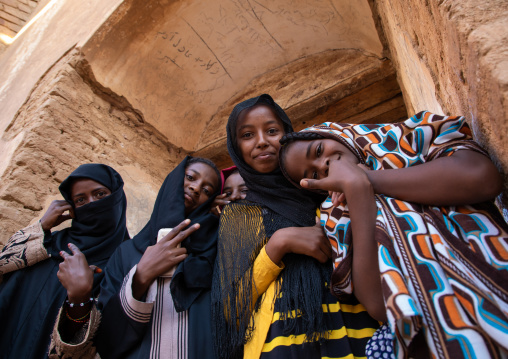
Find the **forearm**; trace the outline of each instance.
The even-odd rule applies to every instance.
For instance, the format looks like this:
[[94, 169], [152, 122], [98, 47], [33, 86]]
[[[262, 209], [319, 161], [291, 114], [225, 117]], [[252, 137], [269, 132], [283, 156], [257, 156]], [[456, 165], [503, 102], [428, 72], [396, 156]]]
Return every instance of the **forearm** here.
[[253, 268], [252, 281], [253, 279], [252, 299], [252, 303], [255, 303], [259, 296], [261, 296], [267, 289], [272, 282], [276, 280], [281, 271], [283, 270], [284, 266], [275, 264], [270, 258], [267, 254], [264, 246], [258, 255], [254, 263]]
[[452, 205], [471, 204], [491, 200], [501, 192], [502, 186], [502, 179], [497, 169], [489, 159], [480, 153], [468, 150], [461, 150], [448, 157], [441, 157], [425, 163], [408, 168], [371, 171], [367, 171], [367, 175], [374, 188], [375, 193], [382, 194], [395, 198], [406, 201], [432, 205]]
[[17, 232], [10, 238], [5, 246], [0, 253], [0, 274], [4, 274], [10, 272], [32, 265], [48, 258], [49, 256], [44, 246], [44, 232], [41, 227], [40, 222], [38, 222]]
[[386, 311], [382, 294], [381, 284], [378, 260], [378, 248], [375, 238], [375, 225], [377, 210], [374, 197], [374, 191], [371, 185], [358, 182], [346, 195], [348, 202], [351, 229], [353, 236], [353, 247], [352, 276], [354, 293], [360, 302], [364, 305], [371, 316], [376, 319], [382, 321], [386, 321]]

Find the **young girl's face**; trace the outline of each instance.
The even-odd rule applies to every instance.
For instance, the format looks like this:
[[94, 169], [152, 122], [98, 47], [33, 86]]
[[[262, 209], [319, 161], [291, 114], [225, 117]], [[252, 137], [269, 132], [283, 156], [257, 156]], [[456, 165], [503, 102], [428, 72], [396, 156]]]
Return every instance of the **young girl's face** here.
[[76, 208], [83, 206], [87, 204], [104, 198], [110, 195], [111, 191], [103, 185], [93, 180], [86, 178], [81, 178], [73, 182], [71, 186], [71, 199], [74, 204]]
[[236, 132], [237, 145], [245, 162], [255, 170], [261, 173], [270, 173], [278, 168], [278, 157], [280, 145], [279, 141], [284, 133], [284, 129], [282, 121], [276, 117], [271, 108], [265, 105], [260, 105], [251, 109], [245, 114], [241, 115], [238, 121]]
[[241, 199], [245, 199], [247, 194], [248, 190], [243, 179], [239, 173], [235, 171], [235, 173], [231, 175], [226, 179], [223, 191], [227, 196], [224, 198], [225, 200], [234, 201]]
[[286, 151], [285, 164], [286, 171], [292, 180], [298, 184], [303, 178], [316, 179], [321, 179], [327, 177], [330, 164], [330, 162], [335, 160], [348, 161], [356, 165], [360, 162], [355, 155], [345, 146], [339, 142], [332, 139], [320, 139], [309, 141], [296, 141], [290, 144]]
[[216, 191], [218, 187], [218, 178], [216, 173], [213, 168], [206, 164], [201, 162], [195, 162], [188, 166], [185, 171], [184, 186], [184, 192], [185, 214], [189, 214], [212, 196]]

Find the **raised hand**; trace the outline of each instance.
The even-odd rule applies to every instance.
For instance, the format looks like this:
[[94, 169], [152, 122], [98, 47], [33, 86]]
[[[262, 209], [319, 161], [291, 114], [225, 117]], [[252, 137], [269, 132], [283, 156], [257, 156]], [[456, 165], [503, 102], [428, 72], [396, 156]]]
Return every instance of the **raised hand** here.
[[[41, 224], [44, 231], [48, 231], [52, 228], [60, 224], [69, 219], [74, 218], [74, 214], [72, 206], [64, 200], [54, 200], [51, 204], [46, 212], [41, 219]], [[63, 214], [68, 210], [69, 214]]]
[[366, 173], [367, 168], [361, 164], [357, 164], [344, 160], [336, 160], [330, 162], [328, 176], [321, 179], [301, 179], [300, 184], [303, 188], [314, 189], [318, 189], [328, 191], [332, 198], [332, 203], [336, 206], [340, 203], [346, 201], [347, 197], [347, 191], [354, 185], [360, 181], [368, 180]]
[[199, 228], [199, 224], [195, 224], [185, 230], [191, 221], [187, 219], [182, 222], [177, 226], [155, 245], [147, 247], [142, 257], [137, 266], [137, 269], [132, 282], [132, 290], [134, 298], [139, 300], [148, 289], [152, 282], [158, 277], [166, 272], [171, 268], [183, 261], [187, 256], [187, 250], [178, 246], [181, 242]]
[[230, 201], [225, 199], [227, 197], [227, 193], [224, 193], [217, 196], [211, 206], [213, 208], [209, 211], [213, 214], [217, 216], [219, 216], [221, 212], [220, 213], [220, 208], [221, 208], [227, 204], [231, 202]]
[[70, 243], [68, 246], [72, 253], [72, 255], [64, 251], [59, 252], [64, 261], [59, 266], [59, 271], [57, 272], [57, 276], [61, 283], [67, 291], [68, 299], [70, 303], [80, 303], [87, 302], [92, 295], [93, 283], [93, 272], [99, 270], [94, 266], [89, 266], [84, 254], [80, 251], [76, 245]]

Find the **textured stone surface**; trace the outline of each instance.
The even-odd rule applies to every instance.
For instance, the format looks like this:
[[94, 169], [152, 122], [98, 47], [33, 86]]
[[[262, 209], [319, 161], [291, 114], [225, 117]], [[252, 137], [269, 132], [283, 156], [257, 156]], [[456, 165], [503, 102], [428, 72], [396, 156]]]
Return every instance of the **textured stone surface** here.
[[488, 151], [500, 170], [505, 174], [504, 206], [508, 207], [508, 6], [507, 0], [445, 0], [425, 2], [416, 0], [381, 0], [372, 1], [376, 19], [384, 31], [409, 113], [414, 113], [424, 109], [438, 113], [464, 115], [472, 126], [475, 137]]
[[179, 148], [169, 145], [158, 131], [144, 121], [125, 99], [114, 94], [96, 82], [87, 63], [75, 49], [58, 61], [36, 86], [27, 101], [7, 128], [3, 136], [6, 141], [16, 140], [17, 145], [0, 181], [0, 227], [5, 229], [0, 235], [0, 242], [4, 242], [16, 229], [21, 228], [42, 215], [52, 199], [59, 198], [58, 186], [65, 177], [81, 163], [105, 163], [116, 169], [124, 178], [128, 203], [128, 225], [131, 233], [137, 233], [148, 219], [159, 187], [165, 176], [185, 155]]
[[[159, 186], [166, 174], [189, 152], [214, 159], [220, 167], [231, 164], [225, 146], [225, 124], [232, 107], [241, 100], [263, 93], [270, 93], [290, 115], [297, 130], [314, 123], [330, 120], [350, 122], [395, 122], [424, 109], [439, 113], [465, 115], [475, 131], [475, 138], [488, 149], [499, 168], [508, 174], [507, 136], [508, 30], [508, 8], [505, 0], [441, 0], [430, 2], [411, 0], [350, 0], [213, 1], [128, 0], [102, 1], [60, 0], [17, 41], [0, 52], [0, 209], [0, 244], [14, 231], [41, 215], [52, 199], [58, 198], [58, 184], [79, 164], [85, 162], [104, 162], [116, 168], [124, 177], [129, 204], [128, 218], [130, 231], [135, 234], [147, 220]], [[32, 2], [20, 0], [29, 7]]]

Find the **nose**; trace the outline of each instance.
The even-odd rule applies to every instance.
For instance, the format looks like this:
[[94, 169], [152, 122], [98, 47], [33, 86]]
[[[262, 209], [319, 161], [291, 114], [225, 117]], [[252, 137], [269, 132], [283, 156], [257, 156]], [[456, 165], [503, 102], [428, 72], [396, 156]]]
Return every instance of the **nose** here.
[[231, 201], [235, 201], [241, 199], [241, 191], [237, 189], [236, 189], [234, 190], [233, 191], [231, 195], [230, 198]]
[[318, 165], [318, 174], [320, 179], [328, 176], [329, 168], [329, 163], [330, 163], [328, 158], [322, 158], [319, 164]]
[[257, 136], [258, 140], [256, 144], [256, 147], [259, 148], [264, 148], [268, 146], [267, 135], [262, 131], [260, 131]]

